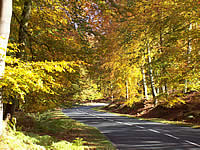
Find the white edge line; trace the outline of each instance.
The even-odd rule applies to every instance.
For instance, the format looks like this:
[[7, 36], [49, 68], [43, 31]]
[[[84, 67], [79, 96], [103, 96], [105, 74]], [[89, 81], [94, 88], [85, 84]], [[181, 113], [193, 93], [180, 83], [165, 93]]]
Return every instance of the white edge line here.
[[[185, 142], [195, 146], [200, 147], [200, 145], [196, 143], [186, 140], [185, 141]], [[83, 113], [85, 113], [92, 116], [97, 116], [95, 117], [100, 118], [104, 120], [107, 120], [106, 118], [101, 117], [91, 114], [90, 114], [86, 112]], [[167, 136], [171, 137], [175, 139], [181, 139], [179, 138], [169, 134], [164, 134]], [[159, 131], [152, 129], [148, 129], [148, 130], [156, 133], [161, 133]], [[123, 124], [131, 126], [132, 124], [120, 122], [116, 122], [116, 123]], [[144, 129], [144, 127], [136, 125], [136, 127]], [[84, 111], [81, 111], [77, 109], [76, 108], [77, 111], [82, 112]], [[113, 121], [115, 120], [108, 119], [108, 120], [112, 121]]]
[[181, 139], [170, 134], [165, 134], [166, 136], [171, 137], [175, 139]]
[[161, 133], [159, 131], [152, 129], [148, 129], [148, 130], [156, 133]]
[[194, 145], [198, 147], [200, 147], [200, 145], [196, 143], [186, 140], [184, 141], [190, 144]]
[[129, 126], [132, 126], [132, 124], [126, 123], [122, 123]]
[[115, 123], [124, 124], [123, 122], [116, 121], [118, 122]]
[[144, 127], [136, 125], [136, 127], [144, 129]]

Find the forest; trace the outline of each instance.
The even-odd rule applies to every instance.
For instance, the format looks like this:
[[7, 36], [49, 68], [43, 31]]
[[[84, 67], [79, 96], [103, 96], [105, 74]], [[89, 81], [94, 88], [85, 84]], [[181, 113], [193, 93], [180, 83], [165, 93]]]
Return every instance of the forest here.
[[[13, 0], [12, 9], [12, 17], [10, 25], [10, 33], [7, 48], [6, 59], [5, 58], [5, 49], [1, 55], [1, 62], [5, 60], [5, 73], [1, 77], [0, 85], [1, 91], [1, 97], [0, 101], [4, 106], [4, 119], [9, 111], [12, 115], [16, 110], [28, 113], [42, 112], [63, 105], [71, 105], [95, 100], [106, 99], [112, 101], [112, 103], [119, 102], [122, 107], [133, 107], [138, 103], [151, 103], [153, 107], [161, 106], [170, 109], [180, 104], [187, 105], [187, 95], [192, 93], [194, 101], [199, 104], [200, 76], [200, 4], [199, 0], [80, 0]], [[200, 113], [193, 117], [200, 117]]]

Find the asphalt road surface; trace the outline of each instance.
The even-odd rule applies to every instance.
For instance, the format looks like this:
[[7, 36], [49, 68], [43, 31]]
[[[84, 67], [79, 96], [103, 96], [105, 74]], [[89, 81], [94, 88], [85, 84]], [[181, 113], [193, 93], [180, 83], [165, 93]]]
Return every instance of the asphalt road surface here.
[[90, 126], [96, 127], [116, 146], [118, 150], [200, 150], [200, 129], [193, 129], [189, 127], [182, 127], [174, 125], [170, 125], [166, 124], [140, 120], [117, 115], [109, 113], [102, 112], [98, 112], [91, 109], [96, 106], [94, 105], [92, 106], [81, 106], [76, 108], [68, 109], [64, 109], [63, 112], [69, 117], [78, 121], [86, 124]]

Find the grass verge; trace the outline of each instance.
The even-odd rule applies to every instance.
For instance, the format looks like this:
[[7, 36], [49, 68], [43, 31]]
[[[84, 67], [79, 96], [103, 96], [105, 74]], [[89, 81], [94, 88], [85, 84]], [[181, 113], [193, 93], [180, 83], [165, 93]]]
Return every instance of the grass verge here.
[[3, 135], [0, 139], [0, 149], [5, 149], [5, 150], [9, 149], [18, 150], [115, 150], [115, 147], [107, 139], [104, 135], [99, 132], [96, 128], [90, 127], [71, 119], [63, 114], [61, 110], [56, 110], [52, 111], [48, 111], [44, 113], [30, 114], [18, 113], [16, 117], [17, 119], [17, 131], [7, 128]]

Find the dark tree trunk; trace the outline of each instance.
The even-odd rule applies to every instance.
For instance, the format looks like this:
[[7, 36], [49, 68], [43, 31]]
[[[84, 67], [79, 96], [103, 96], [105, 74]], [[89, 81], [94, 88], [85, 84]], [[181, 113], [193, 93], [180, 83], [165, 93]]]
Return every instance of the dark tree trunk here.
[[20, 44], [19, 47], [20, 50], [16, 55], [17, 58], [23, 58], [21, 57], [25, 58], [26, 53], [25, 52], [25, 46], [27, 43], [27, 39], [26, 35], [27, 35], [26, 33], [27, 29], [26, 31], [28, 24], [28, 22], [30, 18], [32, 6], [32, 0], [25, 0], [24, 5], [24, 7], [21, 17], [22, 18], [20, 22], [19, 33], [18, 43]]
[[11, 103], [4, 104], [4, 114], [3, 119], [5, 120], [8, 114], [10, 114], [10, 120], [12, 123], [12, 118], [15, 112], [16, 106], [17, 106], [17, 102], [15, 98], [11, 97], [10, 96], [10, 101]]

